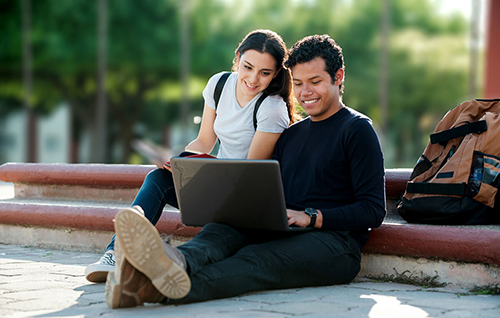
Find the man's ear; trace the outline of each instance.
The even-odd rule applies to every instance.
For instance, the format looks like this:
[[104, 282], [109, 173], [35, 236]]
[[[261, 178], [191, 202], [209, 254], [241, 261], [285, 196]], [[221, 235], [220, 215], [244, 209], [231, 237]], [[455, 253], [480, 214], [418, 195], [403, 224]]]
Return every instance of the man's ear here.
[[344, 78], [344, 70], [345, 69], [341, 68], [336, 72], [335, 77], [334, 86], [338, 86], [339, 85], [343, 82]]

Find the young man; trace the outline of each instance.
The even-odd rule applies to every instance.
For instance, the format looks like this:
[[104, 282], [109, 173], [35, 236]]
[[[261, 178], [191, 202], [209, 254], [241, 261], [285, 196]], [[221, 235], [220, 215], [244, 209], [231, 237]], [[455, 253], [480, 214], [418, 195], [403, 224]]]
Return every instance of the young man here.
[[291, 234], [240, 229], [221, 224], [208, 224], [190, 241], [176, 248], [164, 243], [151, 223], [141, 215], [140, 208], [125, 209], [117, 214], [115, 224], [119, 246], [116, 251], [117, 263], [114, 271], [108, 275], [106, 287], [106, 301], [111, 308], [136, 306], [146, 302], [161, 302], [167, 304], [194, 302], [234, 296], [253, 291], [349, 283], [360, 270], [361, 248], [368, 238], [369, 228], [380, 226], [385, 216], [385, 192], [383, 158], [377, 137], [367, 117], [343, 105], [341, 97], [343, 91], [344, 65], [341, 48], [327, 35], [303, 38], [293, 46], [286, 65], [292, 70], [295, 96], [309, 117], [295, 124], [283, 133], [276, 146], [274, 158], [280, 163], [290, 225], [315, 227], [312, 231]]

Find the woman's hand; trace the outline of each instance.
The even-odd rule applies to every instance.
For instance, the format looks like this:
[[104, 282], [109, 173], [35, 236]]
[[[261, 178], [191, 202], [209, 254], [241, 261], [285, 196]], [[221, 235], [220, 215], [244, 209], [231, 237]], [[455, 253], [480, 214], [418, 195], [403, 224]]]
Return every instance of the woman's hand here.
[[156, 163], [157, 168], [160, 169], [165, 169], [170, 170], [166, 163], [160, 164], [162, 163]]

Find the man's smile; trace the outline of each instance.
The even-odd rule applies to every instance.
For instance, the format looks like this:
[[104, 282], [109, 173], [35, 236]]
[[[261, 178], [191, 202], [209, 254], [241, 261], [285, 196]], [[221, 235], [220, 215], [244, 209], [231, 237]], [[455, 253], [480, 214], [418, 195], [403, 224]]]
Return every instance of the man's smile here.
[[303, 100], [303, 102], [305, 105], [309, 105], [314, 103], [318, 101], [319, 99], [318, 97], [317, 99], [309, 100]]

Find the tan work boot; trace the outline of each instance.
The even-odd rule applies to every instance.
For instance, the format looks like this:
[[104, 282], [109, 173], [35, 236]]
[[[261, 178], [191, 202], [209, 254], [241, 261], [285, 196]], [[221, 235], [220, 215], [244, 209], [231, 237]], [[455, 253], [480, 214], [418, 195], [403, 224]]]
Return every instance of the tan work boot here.
[[141, 209], [136, 207], [132, 207], [118, 212], [115, 218], [115, 223], [116, 239], [126, 260], [136, 269], [149, 278], [156, 289], [166, 297], [173, 299], [179, 299], [185, 297], [189, 292], [191, 288], [191, 282], [189, 276], [186, 271], [186, 263], [184, 257], [181, 252], [169, 244], [164, 243], [155, 227], [144, 216]]
[[110, 308], [125, 308], [139, 306], [145, 303], [158, 303], [165, 299], [165, 298], [153, 285], [150, 279], [131, 265], [124, 256], [119, 246], [118, 242], [115, 243], [115, 251], [116, 263], [115, 270], [108, 273], [106, 284], [105, 293], [106, 302]]

